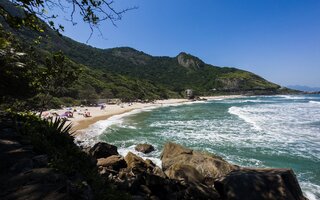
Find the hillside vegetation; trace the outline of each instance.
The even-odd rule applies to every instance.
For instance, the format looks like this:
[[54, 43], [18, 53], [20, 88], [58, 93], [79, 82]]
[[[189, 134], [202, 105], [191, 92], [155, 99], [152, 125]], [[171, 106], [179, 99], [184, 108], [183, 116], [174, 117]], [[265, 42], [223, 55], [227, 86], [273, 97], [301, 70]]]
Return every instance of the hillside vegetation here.
[[[19, 44], [19, 51], [28, 54], [28, 58], [37, 65], [45, 66], [45, 59], [56, 52], [60, 52], [64, 54], [69, 65], [79, 66], [81, 73], [77, 73], [77, 79], [72, 85], [65, 88], [63, 93], [54, 95], [56, 105], [63, 104], [67, 102], [71, 102], [75, 99], [79, 101], [103, 98], [119, 98], [126, 101], [130, 101], [138, 99], [162, 99], [176, 97], [183, 97], [185, 89], [193, 89], [196, 95], [208, 95], [236, 93], [247, 94], [276, 94], [282, 92], [279, 85], [270, 82], [257, 75], [246, 71], [228, 67], [219, 67], [204, 63], [202, 60], [194, 56], [183, 52], [174, 57], [160, 56], [152, 56], [129, 47], [125, 47], [106, 49], [99, 49], [75, 41], [59, 34], [51, 29], [45, 24], [43, 24], [44, 32], [34, 31], [24, 27], [19, 29], [11, 28], [1, 17], [2, 31], [1, 36], [2, 41], [7, 42], [9, 47]], [[0, 2], [9, 10], [16, 15], [21, 15], [19, 10], [6, 1]], [[29, 56], [30, 53], [37, 56]]]
[[[67, 56], [74, 61], [88, 66], [92, 70], [98, 70], [104, 73], [112, 73], [127, 76], [141, 80], [146, 80], [152, 84], [164, 86], [170, 90], [180, 94], [186, 89], [193, 89], [200, 94], [210, 94], [211, 90], [215, 89], [227, 92], [234, 92], [258, 90], [265, 90], [266, 93], [274, 92], [280, 87], [252, 73], [234, 68], [213, 66], [205, 63], [198, 58], [183, 52], [175, 57], [169, 57], [165, 56], [159, 57], [152, 56], [129, 47], [125, 47], [106, 49], [100, 49], [76, 42], [66, 37], [60, 37], [50, 30], [49, 38], [45, 40], [46, 42], [41, 43], [40, 48], [50, 51], [56, 51], [60, 50]], [[38, 37], [40, 34], [36, 34], [32, 37], [24, 38], [29, 41]], [[19, 32], [20, 37], [26, 37], [26, 35]]]

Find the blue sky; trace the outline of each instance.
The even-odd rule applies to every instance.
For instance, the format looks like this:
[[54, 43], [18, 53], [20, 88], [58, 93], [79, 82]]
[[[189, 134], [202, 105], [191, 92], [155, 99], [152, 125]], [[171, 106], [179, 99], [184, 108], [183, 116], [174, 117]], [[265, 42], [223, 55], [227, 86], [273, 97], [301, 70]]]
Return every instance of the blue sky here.
[[[126, 13], [116, 27], [108, 23], [101, 25], [104, 38], [98, 36], [98, 33], [93, 35], [88, 44], [101, 48], [107, 48], [123, 46], [129, 46], [153, 55], [174, 56], [183, 51], [192, 54], [213, 65], [235, 67], [253, 72], [269, 80], [282, 85], [298, 85], [320, 86], [320, 0], [203, 0], [199, 1], [191, 0], [117, 0], [114, 4], [120, 8], [135, 6], [140, 8]], [[83, 23], [73, 26], [67, 22], [63, 22], [65, 29], [64, 35], [68, 36], [78, 41], [85, 43], [89, 36], [90, 32], [89, 28]]]

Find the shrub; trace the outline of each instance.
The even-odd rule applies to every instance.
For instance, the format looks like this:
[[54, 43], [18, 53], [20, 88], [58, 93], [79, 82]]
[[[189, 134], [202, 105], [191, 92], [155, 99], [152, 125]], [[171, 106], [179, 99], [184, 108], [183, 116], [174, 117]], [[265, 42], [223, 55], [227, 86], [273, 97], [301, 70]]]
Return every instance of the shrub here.
[[63, 120], [59, 118], [52, 120], [46, 120], [40, 119], [37, 115], [30, 113], [10, 113], [10, 117], [15, 121], [15, 128], [21, 135], [30, 139], [35, 151], [39, 153], [48, 155], [50, 162], [50, 166], [56, 169], [60, 172], [67, 175], [69, 177], [79, 176], [83, 178], [92, 188], [96, 199], [127, 199], [127, 194], [120, 193], [112, 188], [112, 185], [108, 184], [98, 173], [97, 167], [90, 156], [81, 151], [79, 147], [73, 142], [73, 138], [70, 134], [71, 124], [68, 124]]

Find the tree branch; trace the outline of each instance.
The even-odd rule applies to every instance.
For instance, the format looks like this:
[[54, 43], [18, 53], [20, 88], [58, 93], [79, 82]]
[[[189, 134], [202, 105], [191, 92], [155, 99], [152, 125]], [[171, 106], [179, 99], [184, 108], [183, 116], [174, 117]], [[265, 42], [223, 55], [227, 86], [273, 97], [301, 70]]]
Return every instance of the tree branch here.
[[61, 0], [55, 0], [57, 1], [49, 0], [10, 0], [13, 4], [20, 7], [24, 9], [27, 14], [34, 15], [47, 22], [54, 30], [58, 31], [63, 31], [63, 27], [61, 24], [55, 25], [52, 20], [59, 16], [54, 14], [50, 15], [46, 12], [53, 10], [57, 8], [63, 12], [67, 9], [72, 9], [69, 10], [70, 14], [70, 20], [73, 25], [77, 24], [74, 17], [76, 12], [79, 11], [79, 13], [82, 17], [82, 20], [87, 23], [91, 32], [87, 42], [89, 41], [93, 34], [94, 30], [98, 29], [102, 22], [109, 21], [111, 22], [113, 26], [117, 26], [116, 21], [122, 20], [122, 15], [127, 12], [138, 8], [136, 6], [120, 10], [115, 9], [113, 0], [109, 1], [103, 0], [65, 0], [62, 4]]

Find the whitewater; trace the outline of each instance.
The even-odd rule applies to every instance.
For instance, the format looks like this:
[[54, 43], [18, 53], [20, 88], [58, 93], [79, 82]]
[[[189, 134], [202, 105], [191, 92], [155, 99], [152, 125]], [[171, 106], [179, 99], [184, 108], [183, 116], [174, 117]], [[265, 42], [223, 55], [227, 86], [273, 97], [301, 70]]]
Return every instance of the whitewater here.
[[[174, 105], [157, 108], [136, 111], [99, 122], [96, 126], [92, 126], [88, 131], [96, 134], [89, 139], [93, 141], [104, 141], [118, 146], [120, 154], [125, 156], [127, 152], [131, 151], [144, 158], [149, 158], [161, 167], [160, 155], [164, 144], [169, 141], [181, 144], [190, 148], [205, 151], [219, 155], [231, 163], [243, 166], [258, 167], [292, 168], [296, 174], [303, 191], [309, 200], [320, 199], [320, 95], [279, 95], [277, 96], [255, 96], [232, 99], [216, 100], [193, 104]], [[133, 148], [140, 143], [148, 143], [153, 145], [157, 150], [148, 155], [137, 152]]]

